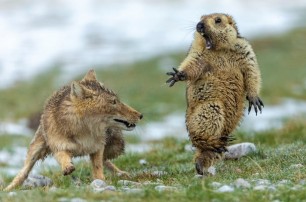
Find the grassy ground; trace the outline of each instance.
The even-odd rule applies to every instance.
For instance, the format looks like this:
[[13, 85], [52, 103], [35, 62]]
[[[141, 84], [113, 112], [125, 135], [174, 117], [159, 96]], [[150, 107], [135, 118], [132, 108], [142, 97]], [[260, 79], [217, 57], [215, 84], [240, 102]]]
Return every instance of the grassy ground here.
[[[189, 141], [172, 138], [167, 138], [151, 143], [153, 147], [151, 151], [143, 153], [129, 153], [113, 161], [120, 167], [131, 173], [131, 180], [138, 182], [152, 181], [176, 187], [176, 191], [159, 192], [155, 189], [155, 185], [141, 185], [142, 191], [137, 193], [125, 193], [124, 191], [95, 193], [88, 187], [91, 181], [90, 175], [91, 169], [87, 162], [81, 162], [77, 164], [77, 169], [72, 176], [63, 177], [58, 168], [46, 170], [43, 174], [51, 178], [58, 189], [52, 192], [49, 188], [40, 188], [29, 191], [17, 191], [17, 196], [10, 196], [0, 191], [0, 201], [56, 201], [78, 197], [90, 201], [189, 201], [302, 201], [306, 199], [306, 186], [303, 182], [306, 178], [306, 118], [300, 117], [287, 120], [283, 128], [252, 134], [236, 132], [236, 142], [246, 141], [255, 143], [258, 148], [258, 152], [237, 161], [231, 160], [218, 164], [216, 176], [206, 178], [202, 180], [194, 177], [195, 173], [192, 161], [193, 152], [184, 150]], [[184, 57], [184, 52], [155, 58], [133, 64], [110, 67], [106, 70], [97, 70], [98, 78], [119, 94], [122, 100], [144, 113], [145, 117], [144, 123], [160, 119], [171, 112], [185, 112], [184, 83], [176, 84], [173, 88], [169, 88], [164, 84], [167, 77], [165, 73], [173, 66], [177, 66]], [[263, 80], [262, 97], [266, 104], [276, 104], [284, 98], [290, 98], [306, 100], [306, 42], [305, 37], [306, 29], [298, 29], [289, 33], [275, 37], [269, 37], [252, 41], [261, 68]], [[0, 92], [0, 103], [1, 109], [0, 120], [14, 120], [24, 117], [28, 117], [35, 113], [41, 111], [44, 101], [56, 87], [57, 77], [59, 73], [58, 69], [39, 76], [31, 81], [21, 82], [10, 88]], [[230, 184], [239, 178], [244, 178], [252, 184], [252, 188], [246, 189], [237, 189], [230, 193], [217, 193], [211, 182], [218, 182], [222, 184]], [[14, 145], [28, 145], [31, 138], [22, 136], [13, 136], [1, 134], [0, 148], [9, 149]], [[276, 190], [255, 191], [253, 187], [256, 179], [266, 179], [276, 186]], [[124, 189], [118, 183], [119, 178], [106, 173], [107, 183], [116, 186], [119, 191]], [[152, 175], [152, 171], [166, 171], [165, 175], [159, 176]], [[278, 182], [282, 180], [290, 180], [287, 184], [278, 187]], [[147, 165], [138, 164], [140, 159], [146, 159]], [[72, 179], [80, 179], [82, 183], [77, 186]], [[302, 167], [291, 169], [293, 164], [302, 164]], [[3, 176], [5, 183], [9, 182], [12, 178]], [[138, 141], [131, 137], [128, 142]], [[0, 168], [7, 166], [0, 164]]]

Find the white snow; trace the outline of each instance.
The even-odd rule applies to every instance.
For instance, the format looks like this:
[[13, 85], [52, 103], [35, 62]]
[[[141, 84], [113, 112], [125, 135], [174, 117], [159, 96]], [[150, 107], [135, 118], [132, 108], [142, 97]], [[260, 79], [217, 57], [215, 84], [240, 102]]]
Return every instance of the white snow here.
[[248, 38], [268, 33], [279, 33], [299, 25], [297, 21], [304, 22], [300, 18], [300, 14], [306, 7], [306, 0], [285, 1], [281, 0], [268, 0], [264, 1], [250, 0], [228, 0], [220, 2], [209, 0], [185, 0], [171, 1], [128, 0], [124, 1], [98, 0], [75, 1], [71, 0], [62, 1], [58, 0], [19, 0], [2, 0], [0, 4], [0, 34], [1, 38], [0, 49], [0, 88], [5, 88], [21, 80], [29, 78], [58, 65], [62, 68], [63, 74], [71, 77], [99, 65], [130, 62], [173, 51], [187, 50], [191, 41], [195, 25], [201, 15], [216, 12], [225, 12], [234, 16], [242, 34]]
[[2, 134], [6, 134], [23, 135], [29, 135], [33, 133], [27, 126], [26, 124], [27, 122], [24, 118], [16, 123], [10, 122], [0, 122], [0, 135]]

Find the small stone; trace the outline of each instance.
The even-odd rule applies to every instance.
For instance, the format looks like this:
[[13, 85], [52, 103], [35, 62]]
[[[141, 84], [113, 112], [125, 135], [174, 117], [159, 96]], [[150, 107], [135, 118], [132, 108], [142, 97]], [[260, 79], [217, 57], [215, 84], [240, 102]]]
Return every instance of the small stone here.
[[213, 176], [216, 174], [216, 168], [214, 166], [210, 166], [207, 170], [207, 172]]
[[249, 182], [241, 178], [238, 178], [234, 183], [234, 185], [238, 188], [250, 188], [251, 186]]
[[280, 180], [278, 183], [278, 185], [284, 185], [289, 184], [292, 182], [290, 180], [282, 179], [284, 180]]
[[146, 160], [144, 159], [140, 159], [139, 162], [139, 164], [143, 165], [147, 165], [148, 164]]
[[153, 171], [152, 174], [153, 176], [160, 177], [164, 175], [165, 175], [169, 174], [165, 171]]
[[155, 189], [156, 190], [160, 192], [165, 191], [176, 191], [179, 189], [176, 187], [170, 186], [160, 185], [158, 186], [156, 186]]
[[271, 184], [269, 180], [265, 179], [259, 179], [255, 180], [252, 181], [254, 181], [256, 185], [270, 185]]
[[58, 202], [70, 202], [70, 199], [69, 199], [65, 197], [62, 197], [58, 199]]
[[9, 192], [8, 195], [9, 197], [13, 197], [17, 195], [17, 193], [15, 192]]
[[105, 188], [107, 185], [105, 181], [99, 179], [95, 179], [93, 182], [92, 181], [90, 185], [93, 189], [97, 190], [98, 189]]
[[301, 168], [304, 166], [301, 164], [293, 164], [288, 167], [291, 169], [296, 169]]
[[229, 192], [233, 192], [234, 190], [234, 188], [228, 185], [225, 185], [221, 186], [218, 190], [217, 188], [217, 192], [222, 192], [220, 193]]
[[140, 186], [141, 184], [142, 183], [127, 180], [119, 180], [118, 183], [119, 185], [126, 186]]
[[31, 187], [29, 188], [39, 187], [52, 186], [53, 183], [51, 179], [47, 177], [40, 175], [31, 175], [24, 181], [23, 186], [26, 187]]
[[272, 191], [276, 191], [276, 188], [273, 186], [262, 185], [258, 185], [254, 187], [253, 190], [262, 191], [267, 190]]
[[107, 186], [106, 185], [105, 190], [110, 191], [116, 191], [116, 187], [114, 186]]
[[253, 143], [249, 143], [247, 142], [245, 143], [235, 144], [228, 147], [227, 146], [227, 150], [229, 151], [225, 152], [225, 158], [228, 159], [237, 159], [247, 155], [256, 151], [256, 147]]
[[69, 199], [71, 198], [62, 197], [58, 199], [58, 202], [87, 202], [87, 200], [80, 198], [73, 198]]
[[213, 188], [218, 188], [222, 186], [222, 184], [218, 182], [212, 182], [211, 185]]
[[304, 185], [306, 185], [306, 180], [304, 179], [303, 179], [299, 181], [299, 184]]
[[265, 185], [258, 185], [254, 187], [253, 190], [257, 190], [260, 191], [268, 189], [267, 188], [267, 186]]
[[123, 190], [123, 191], [127, 193], [139, 193], [143, 192], [143, 189], [137, 188], [131, 188], [125, 187], [121, 189]]
[[146, 185], [161, 185], [164, 183], [160, 182], [156, 182], [146, 181], [141, 184]]
[[71, 201], [69, 202], [87, 202], [87, 200], [80, 198], [73, 198], [69, 200]]

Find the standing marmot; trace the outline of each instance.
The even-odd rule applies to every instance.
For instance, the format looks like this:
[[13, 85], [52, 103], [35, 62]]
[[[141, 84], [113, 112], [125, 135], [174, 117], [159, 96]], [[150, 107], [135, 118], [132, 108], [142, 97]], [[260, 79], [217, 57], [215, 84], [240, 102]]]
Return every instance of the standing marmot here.
[[174, 72], [169, 72], [166, 74], [171, 76], [167, 81], [171, 87], [178, 81], [187, 81], [187, 100], [186, 123], [188, 132], [193, 145], [196, 147], [195, 162], [197, 172], [202, 175], [206, 173], [208, 168], [213, 165], [216, 161], [222, 157], [222, 153], [226, 150], [231, 133], [235, 129], [242, 117], [244, 109], [244, 97], [249, 101], [249, 113], [253, 104], [256, 114], [258, 110], [262, 111], [263, 103], [259, 97], [261, 78], [255, 54], [247, 40], [241, 37], [239, 33], [235, 22], [231, 16], [217, 13], [209, 15], [202, 16], [200, 21], [196, 26], [196, 31], [194, 34], [194, 40], [187, 56], [177, 70], [173, 68]]

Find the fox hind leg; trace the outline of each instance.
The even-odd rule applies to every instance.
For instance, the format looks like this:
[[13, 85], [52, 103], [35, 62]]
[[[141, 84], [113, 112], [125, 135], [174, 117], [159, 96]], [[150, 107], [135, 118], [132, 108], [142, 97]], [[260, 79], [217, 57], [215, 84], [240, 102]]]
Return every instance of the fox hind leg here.
[[46, 145], [46, 143], [43, 137], [41, 127], [39, 126], [37, 131], [29, 147], [27, 154], [26, 160], [25, 160], [23, 168], [21, 170], [13, 180], [4, 190], [5, 191], [9, 191], [15, 188], [23, 183], [28, 176], [28, 175], [35, 164], [39, 159], [42, 159], [48, 155], [49, 151]]

